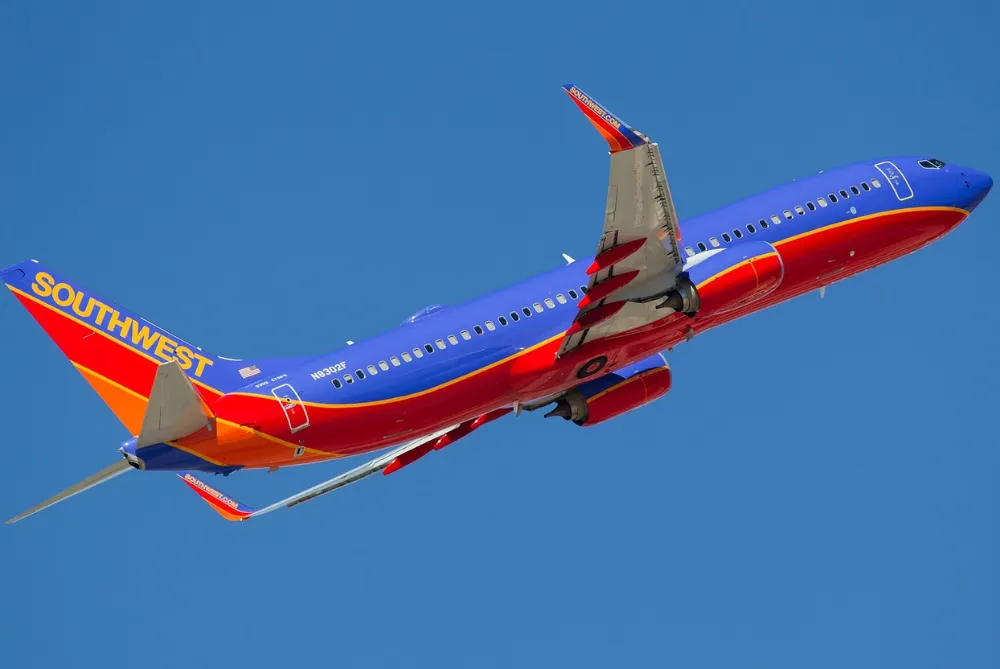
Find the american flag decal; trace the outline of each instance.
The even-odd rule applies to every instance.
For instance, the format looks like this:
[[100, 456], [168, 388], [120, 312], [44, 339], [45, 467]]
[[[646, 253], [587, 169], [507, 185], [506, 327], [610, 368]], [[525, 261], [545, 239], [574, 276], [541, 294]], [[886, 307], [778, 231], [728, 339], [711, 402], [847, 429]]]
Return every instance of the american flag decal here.
[[260, 374], [259, 368], [255, 365], [249, 365], [238, 370], [241, 378], [246, 379], [253, 376]]

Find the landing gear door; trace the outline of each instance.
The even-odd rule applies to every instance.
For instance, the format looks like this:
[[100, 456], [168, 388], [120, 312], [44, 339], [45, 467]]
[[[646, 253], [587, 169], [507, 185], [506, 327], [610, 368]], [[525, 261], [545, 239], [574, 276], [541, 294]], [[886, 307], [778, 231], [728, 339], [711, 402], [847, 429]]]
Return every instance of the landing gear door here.
[[309, 420], [306, 408], [297, 392], [291, 384], [285, 383], [271, 389], [271, 392], [279, 402], [284, 413], [291, 432], [295, 433], [309, 426]]

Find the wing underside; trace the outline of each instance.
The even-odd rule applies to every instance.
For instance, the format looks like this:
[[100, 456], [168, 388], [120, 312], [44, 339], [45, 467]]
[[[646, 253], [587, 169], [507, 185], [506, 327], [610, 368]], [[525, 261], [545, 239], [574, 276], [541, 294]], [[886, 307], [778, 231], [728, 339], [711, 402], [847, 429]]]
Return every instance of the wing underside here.
[[666, 294], [674, 285], [683, 264], [679, 248], [680, 237], [677, 218], [658, 145], [627, 125], [574, 86], [565, 86], [566, 90], [608, 142], [611, 152], [609, 183], [603, 230], [594, 262], [588, 270], [590, 277], [588, 293], [580, 303], [576, 322], [562, 343], [560, 355], [568, 352], [588, 341], [632, 330], [670, 315], [671, 311], [656, 308], [656, 297]]
[[500, 408], [464, 422], [437, 431], [392, 449], [349, 471], [262, 508], [256, 509], [244, 505], [205, 483], [189, 473], [182, 472], [177, 475], [218, 513], [227, 520], [240, 521], [269, 513], [282, 508], [289, 508], [316, 498], [380, 472], [390, 474], [423, 457], [433, 451], [441, 449], [486, 424], [511, 412], [512, 408]]

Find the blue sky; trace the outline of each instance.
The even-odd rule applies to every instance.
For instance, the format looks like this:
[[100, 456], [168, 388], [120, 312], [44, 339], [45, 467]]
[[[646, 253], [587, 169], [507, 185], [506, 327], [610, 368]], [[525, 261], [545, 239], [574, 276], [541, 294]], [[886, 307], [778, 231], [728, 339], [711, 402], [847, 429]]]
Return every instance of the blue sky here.
[[[503, 420], [405, 471], [248, 524], [225, 524], [171, 475], [130, 474], [0, 533], [0, 666], [173, 667], [190, 660], [218, 666], [531, 667], [542, 666], [993, 667], [1000, 665], [999, 492], [996, 269], [1000, 197], [994, 193], [958, 230], [931, 247], [859, 277], [700, 336], [670, 355], [675, 387], [667, 398], [592, 430], [532, 415]], [[428, 302], [456, 303], [593, 251], [601, 225], [608, 167], [605, 145], [558, 86], [575, 82], [659, 143], [681, 219], [797, 177], [875, 156], [919, 152], [1000, 174], [997, 4], [975, 0], [963, 3], [712, 3], [695, 6], [589, 3], [344, 4], [183, 3], [137, 8], [134, 3], [4, 3], [0, 13], [0, 266], [33, 257], [214, 352], [236, 356], [313, 354], [385, 330]], [[6, 385], [0, 509], [9, 516], [114, 461], [124, 429], [14, 299], [0, 299], [0, 377]], [[223, 488], [249, 504], [262, 505], [342, 470], [337, 463], [287, 471], [233, 475]]]

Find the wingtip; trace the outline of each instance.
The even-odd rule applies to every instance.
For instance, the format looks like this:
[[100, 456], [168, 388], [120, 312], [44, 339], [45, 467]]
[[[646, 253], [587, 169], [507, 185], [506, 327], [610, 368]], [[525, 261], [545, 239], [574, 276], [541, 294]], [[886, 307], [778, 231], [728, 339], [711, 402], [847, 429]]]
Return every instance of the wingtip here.
[[204, 501], [223, 518], [230, 521], [242, 521], [251, 517], [256, 510], [246, 506], [205, 483], [188, 472], [178, 472], [177, 476], [195, 492]]
[[579, 88], [572, 84], [564, 84], [563, 88], [592, 124], [605, 139], [609, 145], [611, 153], [628, 150], [647, 143], [647, 139], [635, 131], [623, 121]]

